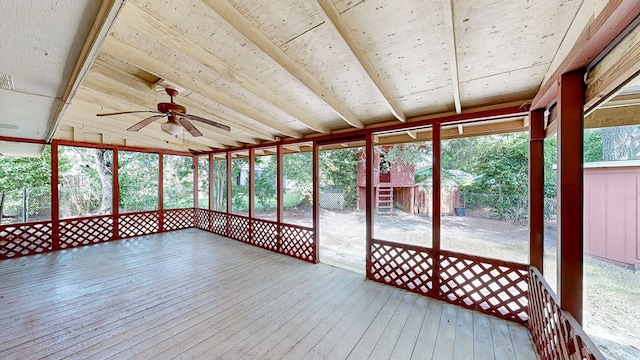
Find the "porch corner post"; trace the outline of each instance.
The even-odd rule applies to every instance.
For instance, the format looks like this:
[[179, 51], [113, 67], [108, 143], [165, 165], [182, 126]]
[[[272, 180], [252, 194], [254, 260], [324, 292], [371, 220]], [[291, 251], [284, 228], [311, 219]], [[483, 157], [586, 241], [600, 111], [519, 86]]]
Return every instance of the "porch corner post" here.
[[277, 251], [281, 253], [282, 247], [282, 238], [281, 240], [282, 232], [283, 210], [284, 180], [283, 153], [283, 149], [282, 145], [277, 145], [276, 156], [276, 194], [277, 198], [276, 207], [277, 235], [276, 239], [277, 243]]
[[[192, 155], [193, 181], [193, 199], [194, 209], [197, 209], [199, 206], [199, 193], [198, 195], [199, 189], [199, 170], [198, 157], [194, 155], [193, 157]], [[195, 222], [195, 215], [194, 217], [194, 224]]]
[[158, 215], [159, 223], [158, 232], [164, 232], [164, 208], [163, 204], [164, 190], [164, 175], [163, 177], [164, 169], [163, 165], [164, 161], [163, 153], [159, 153], [159, 162], [158, 167], [159, 171], [158, 178]]
[[313, 144], [312, 161], [313, 193], [312, 191], [313, 213], [313, 226], [314, 246], [315, 252], [314, 257], [315, 263], [320, 263], [319, 254], [319, 244], [320, 236], [319, 238], [320, 224], [320, 206], [319, 202], [320, 192], [319, 163], [319, 145], [314, 140]]
[[249, 241], [253, 241], [253, 220], [255, 208], [254, 199], [255, 201], [255, 149], [249, 149], [249, 158], [248, 195], [248, 212], [249, 222], [248, 229], [249, 233], [248, 235]]
[[373, 280], [372, 264], [373, 266], [372, 252], [374, 233], [374, 200], [373, 202], [374, 194], [373, 195], [374, 188], [373, 184], [374, 174], [374, 133], [372, 132], [367, 134], [365, 152], [365, 193], [366, 225], [366, 278], [372, 280]]
[[544, 109], [538, 109], [530, 112], [529, 127], [529, 259], [530, 265], [536, 267], [543, 274], [544, 230]]
[[208, 155], [209, 167], [208, 165], [209, 182], [209, 186], [208, 190], [209, 194], [208, 200], [209, 198], [208, 210], [211, 211], [214, 209], [214, 204], [215, 182], [214, 159], [214, 158], [212, 153]]
[[118, 239], [120, 238], [119, 233], [119, 201], [120, 197], [119, 188], [119, 152], [118, 147], [114, 147], [112, 151], [113, 151], [112, 172], [112, 209], [113, 233], [112, 240]]
[[582, 325], [583, 311], [583, 118], [584, 96], [584, 71], [575, 71], [561, 75], [558, 97], [557, 139], [558, 149], [558, 258], [558, 292], [561, 309], [570, 312], [577, 321]]
[[227, 187], [226, 192], [227, 192], [226, 217], [226, 236], [230, 238], [231, 230], [231, 220], [229, 215], [232, 211], [232, 178], [232, 154], [228, 151], [226, 154], [226, 173], [227, 179], [226, 183]]
[[440, 288], [440, 269], [441, 231], [441, 123], [435, 123], [432, 130], [433, 134], [432, 138], [433, 144], [432, 181], [432, 238], [432, 244], [434, 252], [433, 267], [433, 279], [432, 284], [434, 297], [439, 299], [442, 298]]
[[59, 152], [59, 147], [57, 139], [52, 141], [51, 148], [51, 210], [52, 232], [52, 250], [60, 250], [60, 227], [59, 194], [59, 158], [58, 160]]

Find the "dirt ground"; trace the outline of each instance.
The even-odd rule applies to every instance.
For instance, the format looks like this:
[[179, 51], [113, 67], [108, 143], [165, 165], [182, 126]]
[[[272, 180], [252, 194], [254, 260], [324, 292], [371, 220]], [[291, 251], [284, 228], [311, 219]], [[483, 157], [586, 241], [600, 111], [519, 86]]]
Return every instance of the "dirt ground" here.
[[[640, 359], [640, 273], [587, 256], [584, 265], [584, 328], [608, 359]], [[441, 222], [442, 248], [459, 252], [524, 263], [528, 263], [528, 232], [526, 227], [508, 222], [468, 216], [460, 217], [443, 217]], [[340, 210], [322, 210], [320, 232], [320, 261], [364, 273], [365, 265], [365, 215], [363, 211]], [[376, 216], [374, 234], [376, 238], [431, 247], [431, 218], [410, 215], [396, 209], [392, 216]], [[548, 226], [545, 232], [545, 275], [555, 290], [556, 250], [555, 243], [557, 235], [553, 226]]]

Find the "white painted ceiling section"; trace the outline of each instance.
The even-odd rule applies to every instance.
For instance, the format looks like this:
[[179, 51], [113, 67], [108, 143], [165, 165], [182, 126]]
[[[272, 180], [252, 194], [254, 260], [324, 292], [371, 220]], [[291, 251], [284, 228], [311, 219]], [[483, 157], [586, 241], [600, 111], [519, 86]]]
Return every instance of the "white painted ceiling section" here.
[[[147, 0], [0, 0], [0, 134], [4, 136], [49, 140], [54, 139], [194, 152], [271, 142], [279, 138], [303, 138], [383, 124], [393, 124], [420, 116], [441, 116], [490, 107], [520, 106], [529, 102], [569, 53], [581, 33], [596, 18], [608, 0], [191, 0], [169, 1]], [[155, 109], [157, 103], [170, 100], [157, 84], [171, 84], [181, 90], [175, 101], [187, 108], [187, 112], [230, 126], [229, 132], [201, 123], [194, 123], [204, 136], [192, 137], [188, 133], [175, 137], [161, 131], [161, 119], [134, 133], [125, 129], [148, 117], [148, 113], [95, 117], [97, 113]], [[37, 155], [40, 146], [0, 143], [0, 153]], [[528, 122], [521, 117], [507, 120], [512, 126], [495, 125], [503, 131], [525, 130]], [[378, 135], [403, 141], [424, 138], [419, 129], [409, 133]], [[466, 125], [462, 124], [454, 134], [464, 135]]]
[[[1, 0], [0, 6], [0, 78], [4, 79], [0, 88], [0, 135], [14, 137], [45, 140], [53, 127], [58, 111], [63, 105], [65, 93], [70, 82], [84, 45], [89, 35], [101, 5], [101, 1], [89, 0]], [[37, 156], [43, 146], [0, 142], [0, 152], [6, 155]]]

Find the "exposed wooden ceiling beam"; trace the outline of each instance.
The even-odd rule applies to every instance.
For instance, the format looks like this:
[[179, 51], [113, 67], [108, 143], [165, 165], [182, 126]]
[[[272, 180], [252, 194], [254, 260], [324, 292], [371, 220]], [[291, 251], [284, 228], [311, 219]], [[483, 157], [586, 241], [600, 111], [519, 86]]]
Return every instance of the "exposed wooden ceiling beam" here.
[[340, 15], [332, 0], [316, 0], [323, 11], [328, 24], [330, 24], [341, 36], [371, 80], [380, 93], [384, 98], [392, 113], [400, 122], [406, 122], [406, 116], [399, 104], [392, 95], [390, 90], [385, 83], [369, 58], [362, 49], [352, 32]]
[[414, 130], [409, 130], [411, 131], [407, 131], [406, 134], [413, 139], [416, 139], [417, 137], [417, 132]]
[[631, 32], [613, 49], [588, 73], [585, 100], [586, 116], [611, 99], [619, 92], [626, 83], [630, 81], [640, 73], [640, 27], [638, 27]]
[[[243, 74], [203, 48], [138, 7], [133, 4], [124, 9], [122, 16], [128, 23], [182, 54], [195, 60], [229, 81], [236, 83], [282, 111], [287, 113], [312, 130], [323, 133], [330, 133], [329, 129], [301, 109], [274, 96], [273, 92], [263, 86], [253, 79]], [[200, 92], [202, 86], [192, 90]], [[205, 87], [212, 88], [207, 83]], [[187, 74], [183, 70], [180, 74]]]
[[620, 34], [640, 15], [640, 1], [626, 0], [610, 0], [593, 22], [583, 30], [572, 49], [552, 75], [542, 86], [532, 102], [531, 109], [533, 110], [548, 107], [557, 98], [560, 75], [585, 67], [599, 55]]
[[640, 124], [640, 105], [633, 105], [635, 106], [630, 106], [607, 108], [600, 108], [584, 118], [584, 128], [597, 128], [619, 126], [637, 125]]
[[[134, 104], [148, 110], [155, 109], [158, 102], [167, 101], [167, 97], [154, 93], [147, 84], [140, 79], [131, 75], [118, 71], [100, 63], [101, 62], [95, 62], [92, 73], [87, 76], [84, 84], [89, 88], [102, 93], [108, 96], [113, 96], [129, 103]], [[232, 130], [237, 124], [231, 124], [232, 128], [231, 132], [219, 133], [241, 142], [250, 142], [254, 140], [245, 136], [241, 139], [238, 133]], [[182, 105], [199, 108], [194, 103], [183, 97], [179, 101]], [[206, 128], [209, 125], [201, 125]], [[203, 107], [199, 107], [202, 112]], [[245, 130], [244, 126], [240, 129]], [[206, 111], [202, 113], [208, 114]]]
[[226, 1], [214, 0], [203, 0], [204, 3], [236, 30], [289, 73], [295, 79], [310, 90], [326, 103], [346, 122], [352, 126], [358, 128], [364, 128], [364, 124], [342, 103], [318, 83], [314, 77], [299, 66], [281, 49], [230, 4]]
[[53, 121], [48, 131], [46, 138], [47, 142], [51, 141], [64, 116], [67, 107], [74, 96], [83, 79], [89, 70], [100, 49], [101, 45], [117, 18], [124, 5], [126, 0], [103, 0], [99, 9], [98, 13], [72, 72], [58, 107], [55, 111]]
[[443, 17], [445, 29], [445, 33], [449, 34], [448, 39], [443, 40], [448, 44], [449, 66], [451, 74], [452, 89], [456, 113], [459, 114], [462, 112], [460, 91], [460, 86], [457, 53], [457, 48], [454, 23], [453, 0], [442, 0], [443, 12]]
[[280, 134], [297, 138], [303, 137], [300, 133], [270, 118], [257, 110], [201, 81], [197, 78], [193, 76], [189, 76], [187, 71], [180, 69], [181, 65], [178, 63], [168, 63], [165, 61], [159, 60], [150, 54], [141, 51], [119, 39], [111, 37], [103, 46], [103, 50], [130, 63], [135, 66], [146, 71], [199, 94], [213, 100], [217, 103], [234, 111], [248, 117]]

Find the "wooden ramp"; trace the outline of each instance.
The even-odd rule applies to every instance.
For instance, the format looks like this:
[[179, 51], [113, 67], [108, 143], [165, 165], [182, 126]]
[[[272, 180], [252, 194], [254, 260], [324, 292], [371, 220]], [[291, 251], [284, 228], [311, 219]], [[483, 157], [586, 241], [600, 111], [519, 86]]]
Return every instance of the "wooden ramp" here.
[[322, 264], [314, 265], [195, 229], [189, 229], [0, 262], [0, 359], [70, 358], [85, 359], [123, 358], [156, 359], [187, 358], [262, 359], [537, 359], [528, 331], [522, 326], [364, 279], [363, 275]]

